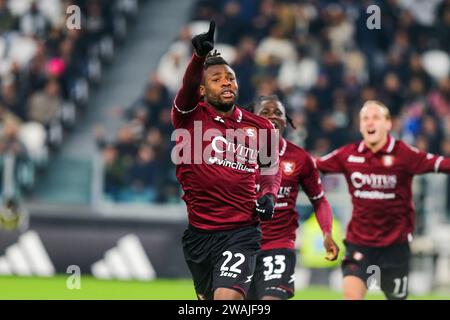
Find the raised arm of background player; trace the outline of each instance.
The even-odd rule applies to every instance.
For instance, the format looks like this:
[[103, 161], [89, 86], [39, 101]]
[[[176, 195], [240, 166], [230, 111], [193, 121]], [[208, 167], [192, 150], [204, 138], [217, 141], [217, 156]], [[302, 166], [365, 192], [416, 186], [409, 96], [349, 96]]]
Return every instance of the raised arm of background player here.
[[175, 127], [176, 128], [180, 126], [183, 119], [187, 117], [194, 112], [200, 99], [199, 87], [201, 83], [203, 72], [203, 64], [208, 53], [213, 49], [214, 45], [215, 22], [211, 20], [208, 32], [197, 35], [192, 38], [192, 43], [194, 47], [194, 53], [188, 65], [183, 78], [182, 85], [174, 100], [172, 111], [172, 120]]
[[[408, 160], [406, 170], [411, 175], [430, 173], [434, 172], [436, 173], [440, 172], [450, 174], [450, 158], [432, 154], [421, 151], [399, 140], [402, 155]], [[344, 173], [344, 168], [343, 164], [345, 161], [345, 156], [348, 155], [345, 150], [346, 147], [344, 146], [316, 160], [317, 169], [324, 173]]]
[[341, 160], [341, 155], [344, 154], [345, 156], [345, 146], [331, 152], [328, 154], [315, 160], [315, 164], [318, 170], [323, 173], [327, 174], [328, 173], [343, 173], [344, 169]]
[[316, 218], [322, 231], [324, 238], [323, 244], [327, 252], [326, 260], [333, 261], [337, 259], [339, 252], [339, 248], [332, 238], [332, 209], [325, 196], [320, 180], [319, 171], [318, 171], [312, 158], [308, 156], [304, 164], [302, 172], [299, 178], [299, 182], [314, 208]]
[[401, 141], [402, 153], [406, 159], [409, 159], [407, 168], [408, 172], [412, 175], [418, 174], [433, 173], [431, 172], [440, 173], [445, 173], [450, 174], [450, 158], [437, 155], [420, 151], [416, 148], [409, 145]]

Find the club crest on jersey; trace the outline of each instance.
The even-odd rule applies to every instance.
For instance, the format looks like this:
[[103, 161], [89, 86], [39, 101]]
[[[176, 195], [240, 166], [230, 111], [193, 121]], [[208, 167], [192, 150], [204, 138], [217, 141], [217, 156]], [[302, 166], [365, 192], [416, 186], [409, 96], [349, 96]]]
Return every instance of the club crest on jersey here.
[[382, 157], [382, 162], [385, 167], [391, 167], [394, 163], [394, 156], [388, 155], [386, 155]]
[[243, 130], [248, 137], [252, 138], [256, 138], [257, 134], [257, 129], [254, 127], [244, 127]]
[[282, 161], [281, 164], [282, 169], [285, 175], [292, 175], [294, 173], [295, 169], [296, 166], [294, 162], [290, 161]]

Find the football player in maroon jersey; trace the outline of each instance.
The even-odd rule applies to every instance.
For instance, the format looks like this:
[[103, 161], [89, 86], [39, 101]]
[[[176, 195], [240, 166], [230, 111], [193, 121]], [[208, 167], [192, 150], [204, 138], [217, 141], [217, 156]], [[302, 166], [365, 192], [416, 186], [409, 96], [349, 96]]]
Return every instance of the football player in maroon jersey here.
[[317, 160], [317, 168], [324, 173], [344, 173], [352, 201], [352, 216], [348, 226], [345, 239], [346, 253], [342, 266], [344, 278], [343, 285], [345, 299], [364, 299], [369, 284], [368, 280], [377, 269], [381, 272], [378, 284], [388, 299], [406, 299], [408, 294], [408, 280], [410, 253], [409, 245], [414, 229], [414, 208], [412, 198], [412, 180], [414, 175], [432, 172], [441, 172], [450, 173], [450, 159], [424, 152], [395, 139], [389, 133], [392, 127], [392, 123], [389, 109], [381, 102], [373, 100], [365, 102], [360, 112], [360, 131], [363, 137], [362, 141], [344, 146]]
[[[183, 248], [186, 261], [193, 277], [195, 289], [199, 299], [245, 299], [255, 268], [256, 254], [260, 248], [261, 233], [258, 221], [272, 218], [276, 198], [281, 180], [278, 157], [278, 145], [272, 146], [271, 140], [279, 141], [277, 133], [270, 122], [238, 107], [235, 103], [238, 95], [238, 86], [234, 72], [225, 60], [217, 54], [209, 54], [213, 48], [215, 25], [212, 21], [208, 32], [193, 37], [192, 42], [195, 50], [186, 70], [181, 87], [175, 98], [172, 109], [172, 121], [174, 125], [177, 143], [171, 158], [176, 164], [176, 175], [184, 192], [183, 198], [187, 207], [189, 225], [183, 236]], [[259, 170], [264, 170], [261, 182], [262, 193], [257, 198], [256, 189], [256, 177]], [[199, 128], [206, 133], [198, 138], [197, 133]]]
[[261, 251], [258, 255], [255, 274], [248, 298], [269, 300], [288, 299], [294, 295], [294, 277], [296, 261], [296, 254], [294, 248], [298, 223], [298, 213], [296, 209], [297, 195], [301, 188], [309, 198], [314, 208], [316, 217], [323, 233], [324, 239], [323, 243], [327, 253], [326, 259], [332, 261], [337, 259], [339, 248], [333, 240], [331, 235], [332, 225], [332, 211], [323, 191], [318, 171], [311, 156], [303, 149], [282, 137], [288, 122], [292, 123], [286, 114], [286, 110], [283, 104], [276, 95], [260, 97], [253, 106], [253, 112], [269, 120], [280, 132], [280, 167], [282, 174], [282, 178], [275, 208], [275, 213], [273, 219], [269, 221], [262, 221], [261, 226], [263, 237], [261, 245]]

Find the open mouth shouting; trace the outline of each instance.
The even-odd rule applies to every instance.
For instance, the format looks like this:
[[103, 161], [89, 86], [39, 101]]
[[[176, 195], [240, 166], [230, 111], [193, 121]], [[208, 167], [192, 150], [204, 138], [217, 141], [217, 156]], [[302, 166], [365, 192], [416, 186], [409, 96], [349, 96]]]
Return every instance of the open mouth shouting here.
[[235, 95], [236, 95], [234, 91], [230, 89], [223, 89], [220, 94], [223, 98], [227, 99], [231, 99], [235, 97]]

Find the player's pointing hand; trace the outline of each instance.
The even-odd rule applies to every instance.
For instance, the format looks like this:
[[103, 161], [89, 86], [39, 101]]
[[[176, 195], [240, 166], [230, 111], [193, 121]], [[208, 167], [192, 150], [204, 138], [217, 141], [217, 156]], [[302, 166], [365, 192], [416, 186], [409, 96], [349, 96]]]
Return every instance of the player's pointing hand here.
[[207, 55], [214, 47], [215, 20], [211, 20], [208, 32], [197, 35], [192, 38], [192, 43], [195, 49], [195, 51], [197, 55], [202, 57]]

